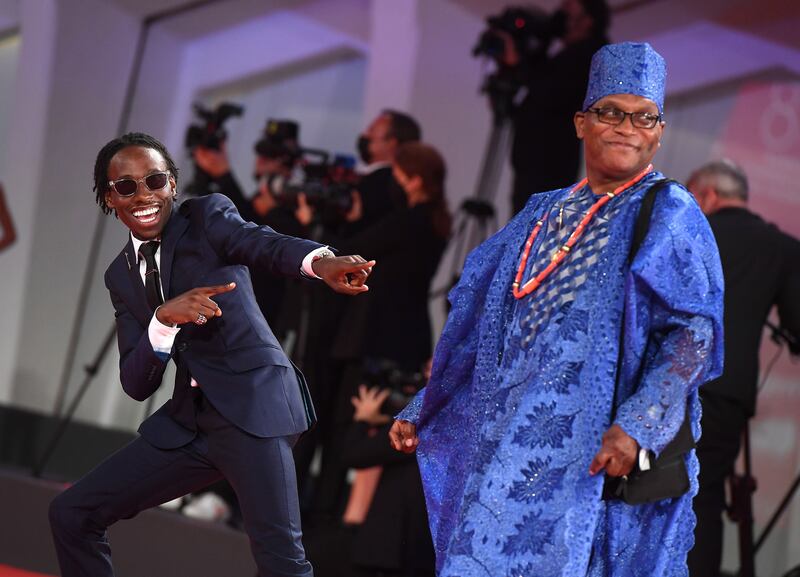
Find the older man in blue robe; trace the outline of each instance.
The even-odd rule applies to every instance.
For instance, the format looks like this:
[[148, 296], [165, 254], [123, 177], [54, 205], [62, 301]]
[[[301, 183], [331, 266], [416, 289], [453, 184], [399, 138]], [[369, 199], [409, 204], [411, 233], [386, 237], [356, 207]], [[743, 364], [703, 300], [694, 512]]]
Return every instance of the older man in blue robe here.
[[[594, 57], [584, 106], [575, 116], [576, 135], [584, 141], [587, 178], [567, 188], [534, 195], [520, 215], [469, 255], [461, 280], [450, 294], [452, 309], [436, 351], [431, 382], [397, 419], [390, 435], [395, 448], [408, 452], [416, 449], [424, 484], [440, 577], [657, 576], [687, 575], [686, 556], [693, 543], [694, 517], [690, 502], [697, 490], [697, 460], [690, 446], [678, 455], [688, 475], [687, 489], [671, 497], [637, 504], [604, 496], [604, 483], [652, 467], [686, 422], [695, 439], [699, 436], [698, 386], [721, 373], [723, 280], [714, 236], [692, 196], [681, 185], [665, 179], [650, 165], [664, 132], [665, 60], [646, 44], [624, 43], [603, 47]], [[632, 243], [644, 197], [655, 185], [646, 234], [632, 255]]]

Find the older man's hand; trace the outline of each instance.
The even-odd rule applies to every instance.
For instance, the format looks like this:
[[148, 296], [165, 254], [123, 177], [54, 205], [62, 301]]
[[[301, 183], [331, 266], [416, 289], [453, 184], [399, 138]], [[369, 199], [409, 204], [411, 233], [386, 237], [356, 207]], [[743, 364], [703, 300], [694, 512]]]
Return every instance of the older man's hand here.
[[410, 422], [403, 420], [396, 420], [390, 430], [389, 435], [390, 443], [395, 450], [407, 453], [413, 453], [416, 449], [419, 443], [419, 439], [416, 433], [416, 425]]
[[595, 456], [589, 468], [590, 475], [594, 475], [605, 469], [608, 476], [619, 477], [627, 475], [631, 472], [636, 462], [639, 446], [635, 439], [630, 436], [618, 425], [614, 424], [603, 435], [601, 448]]

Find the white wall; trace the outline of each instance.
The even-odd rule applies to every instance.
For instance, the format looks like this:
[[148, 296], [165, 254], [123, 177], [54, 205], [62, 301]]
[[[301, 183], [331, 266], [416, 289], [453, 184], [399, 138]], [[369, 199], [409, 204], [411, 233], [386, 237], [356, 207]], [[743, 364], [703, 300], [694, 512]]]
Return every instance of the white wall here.
[[7, 124], [2, 139], [4, 146], [2, 179], [6, 192], [6, 199], [16, 227], [17, 241], [0, 254], [0, 294], [7, 305], [0, 334], [0, 401], [12, 401], [17, 354], [20, 345], [18, 338], [24, 317], [24, 304], [34, 236], [33, 223], [35, 208], [38, 202], [38, 189], [41, 176], [51, 83], [50, 79], [55, 41], [56, 13], [54, 0], [32, 0], [25, 3], [19, 15], [19, 23], [22, 31], [14, 81], [2, 85], [10, 94], [5, 114]]
[[253, 144], [262, 137], [267, 118], [290, 119], [300, 122], [300, 143], [306, 147], [322, 149], [330, 152], [355, 155], [355, 141], [362, 128], [362, 109], [366, 63], [363, 57], [345, 57], [325, 63], [323, 67], [305, 70], [288, 71], [279, 78], [257, 86], [232, 87], [205, 92], [203, 100], [214, 105], [226, 100], [245, 106], [245, 115], [229, 122], [229, 136], [227, 148], [232, 160], [234, 172], [246, 192], [254, 191], [255, 185], [251, 178], [254, 158]]
[[[30, 231], [33, 235], [24, 292], [16, 368], [13, 378], [13, 402], [24, 407], [49, 410], [53, 404], [67, 349], [93, 231], [99, 214], [91, 187], [92, 168], [97, 150], [116, 130], [137, 33], [137, 21], [103, 0], [60, 0], [55, 6], [55, 25], [41, 37], [32, 36], [32, 40], [53, 40], [45, 110], [30, 110], [29, 100], [36, 102], [41, 96], [35, 92], [23, 93], [17, 101], [15, 116], [27, 122], [44, 117], [44, 136], [34, 153], [41, 154], [41, 163], [30, 165], [23, 158], [18, 165], [38, 176], [45, 175], [56, 177], [42, 178], [26, 192], [37, 197]], [[27, 36], [26, 20], [23, 14], [23, 55]], [[103, 50], [98, 50], [99, 38], [113, 41], [103, 41]], [[17, 135], [26, 134], [23, 127]], [[22, 10], [29, 9], [26, 1]]]
[[9, 143], [7, 136], [11, 123], [13, 104], [14, 89], [21, 42], [20, 34], [13, 34], [0, 40], [0, 177], [6, 173], [6, 164], [7, 150]]

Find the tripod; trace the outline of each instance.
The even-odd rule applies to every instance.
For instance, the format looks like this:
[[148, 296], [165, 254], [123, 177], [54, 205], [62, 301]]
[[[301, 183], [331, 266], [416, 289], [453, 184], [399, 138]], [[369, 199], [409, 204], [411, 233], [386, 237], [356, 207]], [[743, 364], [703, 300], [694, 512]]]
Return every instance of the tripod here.
[[[755, 542], [753, 536], [752, 496], [757, 487], [756, 479], [752, 475], [749, 424], [746, 424], [743, 433], [743, 449], [744, 471], [741, 475], [734, 473], [729, 479], [731, 491], [731, 503], [729, 509], [729, 516], [738, 526], [738, 535], [740, 559], [740, 567], [737, 577], [755, 577], [755, 556], [781, 517], [800, 485], [800, 474], [797, 475], [769, 520], [764, 530]], [[772, 331], [771, 339], [780, 346], [785, 345], [792, 355], [800, 355], [800, 344], [790, 333], [768, 321], [764, 324]]]
[[510, 118], [514, 108], [514, 100], [521, 87], [508, 73], [495, 72], [485, 79], [481, 90], [488, 95], [493, 114], [493, 124], [483, 154], [481, 169], [473, 196], [464, 201], [454, 217], [454, 233], [449, 243], [453, 246], [448, 285], [432, 292], [430, 298], [436, 298], [445, 294], [457, 283], [464, 262], [469, 252], [484, 241], [493, 232], [498, 228], [496, 213], [493, 203], [511, 140], [511, 125]]
[[444, 294], [457, 283], [464, 262], [469, 252], [485, 240], [493, 232], [497, 229], [497, 221], [496, 212], [491, 201], [496, 191], [509, 143], [510, 127], [508, 121], [504, 120], [493, 125], [484, 153], [481, 171], [474, 196], [466, 199], [459, 208], [454, 220], [454, 233], [450, 242], [453, 247], [450, 259], [449, 285], [431, 292], [431, 298], [436, 298]]

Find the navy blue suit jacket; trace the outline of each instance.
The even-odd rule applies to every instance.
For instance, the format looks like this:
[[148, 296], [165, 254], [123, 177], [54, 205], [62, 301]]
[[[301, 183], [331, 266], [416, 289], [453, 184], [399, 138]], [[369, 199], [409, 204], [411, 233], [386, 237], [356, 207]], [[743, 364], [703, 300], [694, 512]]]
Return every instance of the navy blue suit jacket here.
[[[219, 193], [186, 201], [172, 213], [161, 237], [160, 275], [165, 301], [196, 287], [237, 283], [235, 290], [212, 297], [224, 313], [202, 326], [191, 324], [183, 325], [175, 340], [171, 355], [177, 366], [173, 397], [140, 425], [139, 433], [155, 446], [166, 449], [179, 447], [191, 441], [195, 435], [190, 378], [195, 378], [203, 393], [222, 415], [244, 431], [260, 437], [284, 436], [304, 432], [314, 423], [315, 416], [304, 378], [285, 355], [258, 306], [253, 292], [248, 267], [271, 271], [279, 275], [298, 277], [303, 258], [320, 244], [283, 235], [269, 228], [243, 221], [229, 199]], [[152, 395], [160, 385], [168, 360], [160, 358], [153, 350], [146, 331], [153, 314], [147, 303], [133, 245], [130, 241], [105, 272], [105, 279], [116, 313], [121, 382], [126, 394], [140, 401]]]

